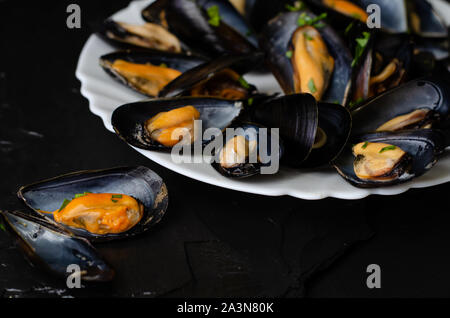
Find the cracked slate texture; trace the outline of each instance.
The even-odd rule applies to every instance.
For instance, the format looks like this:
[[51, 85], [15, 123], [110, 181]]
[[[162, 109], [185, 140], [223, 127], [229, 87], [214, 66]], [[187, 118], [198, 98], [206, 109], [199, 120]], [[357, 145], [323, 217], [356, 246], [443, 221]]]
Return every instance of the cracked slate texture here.
[[[19, 209], [23, 207], [15, 195], [19, 186], [71, 171], [129, 165], [145, 165], [161, 175], [168, 185], [170, 200], [168, 212], [162, 223], [151, 232], [133, 239], [95, 245], [115, 269], [118, 275], [112, 283], [95, 285], [84, 283], [81, 290], [68, 290], [64, 281], [32, 266], [17, 249], [11, 237], [0, 229], [0, 297], [85, 297], [89, 296], [194, 297], [391, 297], [450, 296], [448, 290], [450, 257], [447, 251], [450, 240], [447, 202], [448, 185], [413, 191], [394, 197], [372, 197], [358, 201], [343, 201], [332, 199], [317, 201], [305, 201], [287, 197], [272, 198], [236, 192], [207, 185], [173, 173], [139, 155], [103, 127], [102, 121], [88, 111], [88, 102], [79, 94], [79, 84], [74, 75], [79, 53], [91, 30], [89, 26], [127, 5], [127, 1], [78, 1], [82, 11], [82, 30], [70, 30], [65, 27], [67, 1], [31, 3], [26, 11], [12, 1], [2, 1], [0, 5], [0, 136], [0, 209]], [[367, 290], [365, 268], [374, 262], [382, 267], [382, 290]]]

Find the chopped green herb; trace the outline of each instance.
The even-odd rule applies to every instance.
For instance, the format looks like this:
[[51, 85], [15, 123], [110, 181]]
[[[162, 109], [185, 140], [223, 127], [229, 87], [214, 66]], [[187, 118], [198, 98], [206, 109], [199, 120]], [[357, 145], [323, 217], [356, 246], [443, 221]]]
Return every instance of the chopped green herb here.
[[344, 32], [345, 35], [349, 35], [348, 34], [353, 27], [354, 26], [354, 22], [351, 22], [346, 28]]
[[357, 13], [352, 13], [351, 16], [352, 17], [359, 20], [361, 19], [361, 15]]
[[61, 206], [58, 211], [58, 212], [62, 212], [60, 211], [63, 210], [71, 201], [72, 200], [65, 199], [64, 200]]
[[248, 37], [252, 35], [252, 31], [250, 30], [249, 29], [246, 33], [247, 38]]
[[168, 67], [166, 63], [162, 63], [161, 62], [160, 67], [167, 68]]
[[302, 10], [304, 6], [304, 3], [301, 1], [297, 1], [293, 4], [295, 5], [286, 4], [285, 7], [287, 10], [293, 12]]
[[336, 104], [340, 105], [340, 102], [338, 100], [334, 100], [333, 103]]
[[207, 9], [207, 13], [210, 19], [208, 20], [209, 24], [215, 27], [218, 27], [220, 24], [220, 19], [221, 21], [220, 15], [219, 8], [217, 5], [213, 5]]
[[294, 51], [290, 50], [286, 52], [286, 57], [288, 58], [292, 58], [293, 54], [293, 52]]
[[250, 107], [253, 103], [254, 101], [254, 98], [249, 98], [247, 102]]
[[380, 150], [379, 153], [383, 153], [383, 152], [391, 150], [395, 150], [396, 148], [396, 146], [392, 145], [385, 147]]
[[362, 147], [362, 149], [366, 149], [369, 144], [369, 142], [365, 142]]
[[364, 100], [364, 99], [365, 98], [361, 97], [359, 98], [355, 101], [351, 101], [349, 104], [349, 107], [350, 109], [355, 108], [355, 107], [360, 105]]
[[0, 228], [2, 231], [6, 231], [6, 229], [3, 223], [0, 223]]
[[113, 193], [112, 198], [122, 198], [122, 194], [114, 194]]
[[359, 60], [363, 53], [369, 41], [370, 37], [370, 33], [366, 32], [363, 32], [363, 37], [361, 38], [357, 38], [356, 40], [357, 44], [355, 50], [355, 55], [351, 65], [353, 67], [357, 65]]
[[113, 203], [117, 203], [118, 201], [119, 200], [112, 199], [111, 200]]
[[327, 13], [323, 13], [318, 16], [317, 16], [314, 18], [312, 18], [304, 12], [299, 16], [299, 17], [297, 21], [298, 26], [303, 26], [307, 25], [312, 26], [317, 28], [321, 28], [325, 26], [320, 20], [322, 20], [326, 18], [327, 17]]
[[309, 41], [313, 40], [313, 39], [310, 35], [305, 32], [304, 31], [305, 38]]
[[83, 192], [85, 193], [75, 194], [74, 199], [79, 198], [85, 196], [89, 193], [92, 193], [90, 192]]
[[313, 78], [310, 78], [309, 82], [308, 83], [308, 87], [311, 93], [313, 94], [317, 92], [317, 89], [314, 82]]
[[250, 88], [250, 86], [246, 80], [241, 76], [238, 80], [240, 84], [243, 88], [248, 89]]

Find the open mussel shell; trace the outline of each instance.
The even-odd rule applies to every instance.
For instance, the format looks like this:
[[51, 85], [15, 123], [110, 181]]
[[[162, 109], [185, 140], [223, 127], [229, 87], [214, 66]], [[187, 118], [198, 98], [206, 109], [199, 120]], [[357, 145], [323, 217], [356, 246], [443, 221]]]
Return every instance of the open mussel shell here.
[[353, 88], [353, 102], [359, 102], [363, 101], [373, 96], [378, 95], [390, 88], [396, 87], [404, 82], [410, 74], [411, 65], [413, 57], [413, 43], [409, 35], [401, 34], [371, 33], [374, 40], [369, 43], [366, 56], [359, 69]]
[[[155, 100], [145, 101], [122, 105], [113, 112], [112, 119], [112, 124], [118, 136], [132, 146], [148, 150], [171, 151], [172, 148], [164, 146], [151, 138], [146, 128], [146, 121], [160, 113], [169, 111], [186, 106], [193, 106], [199, 111], [202, 124], [202, 132], [195, 132], [195, 136], [203, 136], [203, 131], [209, 128], [215, 128], [222, 130], [228, 126], [243, 113], [244, 105], [244, 101], [236, 101], [224, 99], [210, 98], [181, 97], [179, 98], [163, 98]], [[211, 141], [214, 137], [210, 139], [200, 141], [204, 145]]]
[[111, 53], [101, 56], [99, 62], [102, 68], [113, 78], [119, 81], [123, 84], [147, 96], [156, 97], [143, 90], [128, 78], [116, 71], [112, 66], [115, 61], [120, 60], [137, 64], [150, 64], [156, 66], [161, 66], [176, 70], [183, 73], [205, 62], [203, 58], [191, 55], [187, 55], [175, 53], [163, 52], [154, 50], [142, 51], [143, 50], [137, 51], [125, 50], [127, 51], [120, 51]]
[[80, 278], [85, 281], [98, 282], [104, 282], [111, 281], [114, 276], [114, 271], [98, 253], [88, 240], [75, 236], [57, 224], [37, 215], [16, 211], [10, 212], [0, 211], [0, 215], [2, 215], [12, 233], [18, 238], [19, 245], [23, 250], [28, 258], [35, 264], [56, 275], [66, 277], [72, 273], [68, 271], [70, 265], [75, 265], [79, 266], [80, 272]]
[[[263, 53], [255, 53], [241, 56], [226, 55], [204, 63], [184, 72], [183, 74], [168, 84], [160, 92], [159, 97], [165, 97], [188, 96], [191, 94], [191, 90], [196, 86], [207, 81], [219, 73], [228, 69], [232, 70], [241, 76], [253, 69], [257, 68], [263, 61]], [[242, 88], [246, 90], [248, 95], [250, 95], [256, 92], [256, 87], [245, 82]]]
[[369, 132], [373, 132], [387, 122], [399, 116], [409, 114], [417, 110], [428, 110], [427, 119], [434, 128], [448, 128], [450, 111], [450, 87], [447, 82], [438, 78], [423, 78], [408, 82], [400, 86], [387, 91], [380, 95], [369, 100], [352, 112], [353, 124], [352, 135], [360, 135]]
[[107, 19], [97, 27], [97, 33], [100, 37], [113, 46], [122, 49], [157, 50], [167, 52], [180, 53], [184, 51], [189, 51], [185, 44], [181, 42], [178, 38], [163, 27], [157, 24], [145, 24], [125, 23], [121, 21], [116, 21], [112, 19]]
[[[228, 1], [224, 0], [221, 1], [217, 0], [206, 1], [202, 0], [160, 0], [144, 9], [142, 13], [143, 18], [150, 22], [159, 23], [165, 26], [181, 40], [185, 43], [195, 52], [199, 52], [207, 56], [219, 56], [226, 53], [243, 54], [249, 53], [255, 50], [257, 46], [257, 42], [254, 33], [240, 14]], [[213, 7], [217, 5], [218, 13]]]
[[[442, 134], [437, 134], [432, 130], [428, 130], [414, 131], [407, 130], [400, 132], [387, 132], [371, 133], [352, 139], [338, 158], [333, 163], [336, 169], [341, 176], [353, 185], [362, 188], [369, 188], [393, 185], [405, 182], [422, 175], [435, 165], [437, 155], [441, 153], [443, 149], [442, 140]], [[354, 170], [354, 166], [355, 158], [352, 152], [352, 144], [356, 144], [361, 142], [368, 142], [383, 143], [395, 146], [400, 148], [408, 154], [408, 161], [407, 165], [403, 166], [400, 174], [394, 179], [388, 181], [368, 180], [359, 179]]]
[[343, 149], [347, 142], [350, 135], [352, 123], [351, 115], [347, 109], [340, 105], [327, 103], [318, 103], [318, 130], [316, 133], [315, 142], [311, 151], [306, 161], [300, 166], [309, 168], [318, 167], [329, 163], [337, 157]]
[[[246, 122], [248, 123], [236, 123], [227, 128], [223, 135], [223, 139], [222, 147], [215, 149], [215, 153], [212, 164], [213, 168], [226, 177], [240, 179], [264, 173], [264, 167], [268, 167], [275, 163], [274, 159], [279, 163], [284, 151], [283, 144], [279, 136], [269, 129], [257, 124]], [[236, 153], [237, 143], [233, 139], [242, 135], [246, 142], [245, 151], [248, 151], [247, 156], [238, 157], [243, 154]], [[235, 149], [228, 149], [233, 156], [227, 158], [223, 151], [228, 145]], [[228, 133], [229, 129], [233, 129], [233, 133]], [[274, 170], [266, 173], [276, 173]], [[241, 147], [239, 150], [244, 151]], [[234, 160], [238, 160], [235, 164]], [[211, 145], [216, 142], [215, 140]]]
[[[386, 32], [391, 33], [406, 33], [408, 30], [408, 18], [405, 0], [347, 0], [366, 12], [369, 5], [378, 5], [381, 11], [380, 18], [381, 29]], [[324, 11], [327, 12], [330, 19], [336, 27], [341, 27], [345, 28], [351, 21], [360, 21], [365, 24], [362, 20], [361, 17], [356, 14], [343, 13], [346, 10], [336, 10], [336, 5], [333, 6], [333, 1], [321, 0], [304, 0], [312, 9], [313, 11], [320, 12]]]
[[260, 104], [249, 108], [249, 117], [252, 121], [263, 125], [270, 128], [279, 128], [279, 133], [280, 137], [283, 141], [285, 148], [284, 161], [291, 166], [300, 166], [310, 154], [314, 144], [318, 125], [318, 109], [316, 101], [312, 95], [308, 94], [293, 94], [267, 100]]
[[[271, 20], [264, 30], [262, 36], [260, 44], [266, 55], [266, 62], [278, 81], [283, 90], [287, 94], [291, 94], [295, 93], [294, 70], [291, 59], [286, 55], [290, 48], [293, 34], [299, 28], [298, 21], [301, 14], [305, 13], [312, 18], [316, 17], [312, 12], [302, 10], [302, 11], [284, 13]], [[328, 87], [322, 97], [322, 101], [334, 103], [337, 102], [343, 105], [347, 103], [349, 93], [351, 88], [352, 76], [352, 57], [348, 48], [336, 32], [330, 27], [321, 21], [325, 25], [317, 29], [324, 41], [330, 54], [334, 60], [334, 70], [331, 76]], [[308, 78], [307, 74], [302, 78]]]
[[21, 187], [18, 192], [18, 196], [34, 211], [53, 220], [53, 215], [41, 211], [56, 211], [66, 199], [70, 200], [77, 194], [86, 192], [99, 193], [117, 193], [131, 196], [144, 206], [144, 212], [140, 221], [126, 232], [114, 234], [95, 234], [82, 229], [62, 225], [77, 236], [85, 238], [93, 242], [97, 242], [122, 239], [140, 234], [160, 222], [166, 211], [168, 203], [168, 194], [166, 185], [158, 175], [146, 167], [123, 167], [111, 169], [75, 172]]

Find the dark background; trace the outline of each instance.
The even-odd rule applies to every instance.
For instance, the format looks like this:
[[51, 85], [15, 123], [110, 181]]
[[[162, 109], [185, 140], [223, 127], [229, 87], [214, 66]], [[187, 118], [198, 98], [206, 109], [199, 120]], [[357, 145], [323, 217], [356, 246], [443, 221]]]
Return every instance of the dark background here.
[[[154, 231], [134, 239], [97, 245], [100, 252], [116, 268], [117, 276], [112, 283], [96, 285], [87, 284], [80, 290], [68, 290], [63, 281], [29, 265], [6, 232], [0, 231], [0, 295], [6, 297], [51, 296], [108, 296], [169, 297], [198, 296], [379, 297], [450, 297], [450, 255], [447, 250], [450, 243], [448, 198], [449, 184], [410, 192], [392, 197], [372, 196], [360, 201], [345, 201], [334, 199], [307, 201], [286, 197], [266, 197], [230, 191], [195, 181], [174, 173], [144, 158], [104, 128], [100, 119], [89, 112], [87, 100], [81, 96], [75, 70], [81, 48], [92, 31], [91, 23], [100, 21], [126, 5], [128, 1], [73, 1], [81, 6], [82, 29], [66, 28], [66, 7], [71, 1], [35, 1], [23, 2], [0, 0], [0, 209], [18, 209], [22, 207], [15, 194], [19, 186], [72, 171], [130, 165], [145, 165], [163, 177], [169, 187], [170, 203], [165, 219]], [[371, 290], [366, 287], [366, 269], [369, 264], [381, 265], [382, 289]]]

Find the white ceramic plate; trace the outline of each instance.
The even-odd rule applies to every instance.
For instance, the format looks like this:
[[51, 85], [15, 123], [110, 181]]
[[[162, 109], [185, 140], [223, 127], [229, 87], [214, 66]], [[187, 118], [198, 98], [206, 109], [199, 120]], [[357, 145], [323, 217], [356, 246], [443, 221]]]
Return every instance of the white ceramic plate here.
[[[171, 159], [170, 154], [134, 149], [148, 158], [167, 168], [186, 176], [208, 183], [230, 189], [246, 192], [271, 196], [288, 195], [299, 198], [315, 200], [330, 197], [346, 199], [360, 199], [372, 194], [393, 195], [404, 192], [411, 188], [422, 188], [440, 184], [450, 181], [450, 158], [448, 154], [441, 159], [434, 168], [424, 175], [410, 182], [396, 186], [374, 189], [360, 189], [352, 186], [345, 181], [331, 168], [316, 170], [299, 171], [282, 167], [277, 175], [266, 175], [238, 181], [229, 179], [220, 175], [208, 164], [175, 164]], [[75, 76], [81, 81], [81, 93], [89, 100], [91, 112], [101, 117], [107, 129], [113, 132], [111, 121], [112, 112], [119, 106], [123, 104], [142, 100], [143, 96], [123, 86], [109, 77], [98, 64], [98, 60], [101, 55], [114, 51], [115, 49], [93, 34], [85, 44], [80, 56]], [[128, 7], [116, 13], [113, 18], [121, 21], [133, 23], [143, 23], [139, 12], [152, 1], [137, 1], [131, 3]], [[256, 76], [250, 74], [245, 78], [251, 83], [255, 84], [261, 92], [273, 93], [282, 91], [272, 75]], [[444, 16], [450, 19], [450, 5], [434, 0], [432, 4], [437, 3], [437, 9], [441, 12], [445, 12]]]

